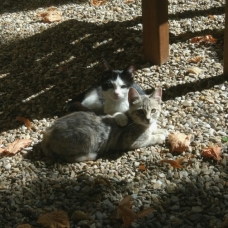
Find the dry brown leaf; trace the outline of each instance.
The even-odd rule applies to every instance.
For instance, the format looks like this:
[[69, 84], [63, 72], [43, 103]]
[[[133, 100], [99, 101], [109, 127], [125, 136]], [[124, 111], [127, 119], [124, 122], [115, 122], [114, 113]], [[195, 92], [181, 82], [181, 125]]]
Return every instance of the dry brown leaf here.
[[209, 15], [209, 18], [213, 20], [214, 19], [214, 15]]
[[119, 204], [119, 205], [117, 209], [117, 218], [122, 218], [123, 221], [125, 226], [127, 227], [131, 225], [132, 222], [136, 219], [142, 218], [142, 217], [146, 216], [154, 211], [154, 209], [152, 208], [148, 208], [144, 210], [140, 211], [137, 215], [132, 209], [132, 204], [131, 197], [132, 196], [128, 195], [124, 197]]
[[[226, 215], [224, 220], [222, 224], [222, 228], [227, 228], [228, 226], [228, 215]], [[226, 218], [226, 216], [227, 216], [227, 217]]]
[[0, 154], [1, 154], [5, 152], [5, 149], [4, 148], [0, 148]]
[[164, 159], [159, 162], [161, 163], [169, 163], [172, 167], [177, 168], [182, 168], [182, 167], [178, 161], [174, 160], [172, 160]]
[[132, 196], [128, 195], [124, 197], [119, 204], [119, 205], [123, 205], [131, 209], [132, 208], [132, 204], [131, 197]]
[[102, 5], [106, 3], [106, 0], [91, 0], [91, 3], [90, 1], [91, 5], [95, 6], [99, 6]]
[[133, 210], [123, 205], [119, 205], [118, 208], [120, 210], [121, 216], [125, 226], [127, 227], [131, 225], [131, 223], [135, 220], [136, 216], [136, 215]]
[[217, 40], [210, 35], [206, 35], [204, 36], [199, 36], [195, 37], [190, 40], [191, 43], [215, 43], [216, 41]]
[[109, 186], [111, 188], [112, 188], [112, 184], [111, 183], [108, 179], [101, 176], [96, 176], [96, 178], [94, 180], [95, 184], [101, 184]]
[[216, 160], [221, 160], [220, 153], [221, 155], [221, 147], [217, 145], [215, 145], [215, 146], [203, 149], [202, 153], [201, 151], [201, 156], [208, 158], [212, 158]]
[[6, 154], [11, 155], [13, 155], [17, 153], [22, 149], [30, 145], [31, 145], [32, 141], [33, 140], [27, 139], [19, 139], [15, 141], [5, 148], [4, 152], [6, 152]]
[[129, 4], [135, 2], [135, 0], [126, 0], [125, 3], [125, 4]]
[[43, 21], [48, 23], [61, 21], [62, 19], [62, 12], [59, 11], [56, 7], [52, 6], [50, 7], [44, 12], [38, 14], [38, 16], [42, 17]]
[[203, 72], [203, 70], [197, 67], [191, 67], [186, 70], [188, 71], [186, 72], [191, 73], [199, 75]]
[[140, 218], [144, 217], [150, 214], [155, 211], [154, 209], [150, 207], [150, 208], [145, 209], [141, 211], [138, 213], [137, 213], [136, 217], [137, 219]]
[[30, 120], [24, 117], [19, 116], [17, 117], [16, 118], [16, 119], [24, 123], [26, 127], [30, 130], [31, 130], [31, 124]]
[[169, 141], [171, 145], [171, 152], [175, 151], [178, 152], [182, 152], [187, 149], [189, 148], [190, 142], [192, 135], [186, 135], [182, 133], [175, 132], [171, 133], [168, 137]]
[[146, 171], [147, 169], [144, 164], [140, 164], [138, 168], [139, 171]]
[[70, 224], [68, 218], [68, 216], [66, 212], [59, 210], [61, 211], [53, 211], [53, 212], [42, 215], [39, 217], [37, 222], [45, 227], [52, 228], [70, 228]]
[[88, 215], [84, 212], [79, 210], [75, 210], [77, 211], [74, 211], [71, 217], [71, 220], [76, 221], [87, 220], [88, 219]]
[[20, 225], [19, 225], [15, 228], [31, 228], [33, 227], [29, 224], [22, 224]]
[[197, 56], [192, 58], [191, 58], [186, 62], [193, 63], [197, 63], [201, 61], [202, 59], [202, 57], [201, 56]]

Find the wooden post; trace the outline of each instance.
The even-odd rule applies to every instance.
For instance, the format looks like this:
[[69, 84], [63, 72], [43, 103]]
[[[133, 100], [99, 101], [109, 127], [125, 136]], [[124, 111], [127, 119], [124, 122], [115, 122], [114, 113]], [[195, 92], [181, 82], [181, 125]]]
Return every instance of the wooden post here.
[[143, 34], [143, 48], [144, 56], [145, 60], [151, 63], [156, 65], [160, 65], [166, 62], [168, 58], [169, 54], [169, 37], [168, 14], [168, 0], [142, 0], [142, 12]]
[[225, 13], [225, 27], [224, 42], [224, 74], [227, 79], [228, 79], [228, 0], [226, 0]]

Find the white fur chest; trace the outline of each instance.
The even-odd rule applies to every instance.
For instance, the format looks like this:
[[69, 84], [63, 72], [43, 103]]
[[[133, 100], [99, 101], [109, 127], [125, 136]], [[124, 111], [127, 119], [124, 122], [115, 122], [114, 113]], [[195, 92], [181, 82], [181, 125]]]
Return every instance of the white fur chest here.
[[127, 99], [115, 101], [107, 99], [106, 98], [104, 105], [104, 111], [107, 115], [108, 114], [112, 115], [117, 112], [123, 112], [121, 113], [128, 111], [129, 107], [129, 104]]

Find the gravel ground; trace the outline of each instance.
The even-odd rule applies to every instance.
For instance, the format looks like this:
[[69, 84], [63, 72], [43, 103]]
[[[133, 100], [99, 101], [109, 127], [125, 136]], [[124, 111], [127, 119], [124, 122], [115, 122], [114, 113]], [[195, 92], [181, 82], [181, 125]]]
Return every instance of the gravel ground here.
[[[143, 61], [142, 47], [141, 1], [137, 0], [127, 5], [121, 0], [111, 0], [99, 7], [91, 6], [88, 0], [53, 0], [25, 1], [2, 0], [0, 11], [0, 139], [3, 148], [17, 139], [32, 139], [32, 145], [24, 149], [13, 157], [0, 157], [1, 176], [0, 183], [0, 227], [13, 228], [20, 224], [27, 223], [35, 227], [43, 227], [36, 222], [40, 215], [57, 210], [64, 210], [69, 215], [71, 227], [100, 228], [119, 228], [124, 227], [121, 219], [116, 219], [116, 208], [125, 195], [131, 195], [134, 202], [132, 209], [136, 212], [152, 206], [156, 211], [142, 219], [134, 221], [130, 227], [163, 227], [198, 227], [228, 227], [228, 155], [227, 144], [222, 139], [228, 135], [227, 125], [228, 121], [228, 83], [223, 76], [223, 54], [224, 8], [225, 4], [223, 0], [169, 0], [170, 48], [170, 60], [161, 66], [155, 66]], [[162, 113], [158, 125], [171, 131], [177, 131], [193, 135], [194, 139], [189, 150], [181, 154], [169, 153], [170, 144], [166, 144], [127, 152], [123, 154], [117, 154], [111, 158], [103, 158], [93, 162], [69, 164], [59, 162], [54, 163], [43, 156], [38, 143], [42, 140], [42, 133], [53, 120], [67, 113], [66, 104], [75, 94], [90, 86], [94, 82], [99, 79], [101, 70], [99, 63], [105, 58], [114, 68], [121, 69], [132, 63], [136, 66], [136, 81], [147, 91], [161, 85], [164, 92]], [[56, 6], [62, 13], [63, 21], [52, 23], [44, 23], [38, 15], [50, 6]], [[222, 158], [220, 162], [201, 158], [201, 150], [213, 143], [220, 145], [222, 149]], [[196, 156], [188, 163], [184, 163], [182, 169], [176, 169], [165, 163], [161, 164], [159, 160], [180, 158], [192, 154]], [[203, 35], [211, 35], [216, 39], [216, 43], [190, 43], [191, 38]], [[20, 122], [15, 119], [18, 115], [32, 120], [33, 129], [29, 130]], [[71, 217], [75, 210], [83, 211], [86, 215], [82, 218]], [[198, 56], [202, 60], [195, 63], [190, 60]], [[139, 169], [142, 164], [147, 170]]]

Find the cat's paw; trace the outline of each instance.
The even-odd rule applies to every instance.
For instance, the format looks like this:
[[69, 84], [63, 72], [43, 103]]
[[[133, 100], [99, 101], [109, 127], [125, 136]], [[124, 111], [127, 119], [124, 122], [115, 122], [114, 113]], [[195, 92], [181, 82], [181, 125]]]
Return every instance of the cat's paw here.
[[116, 113], [113, 115], [115, 120], [116, 124], [120, 126], [126, 126], [128, 122], [128, 118], [127, 117], [124, 113], [119, 112], [117, 113]]
[[156, 136], [156, 140], [158, 144], [163, 144], [164, 143], [166, 139], [166, 135], [162, 134], [157, 134]]

